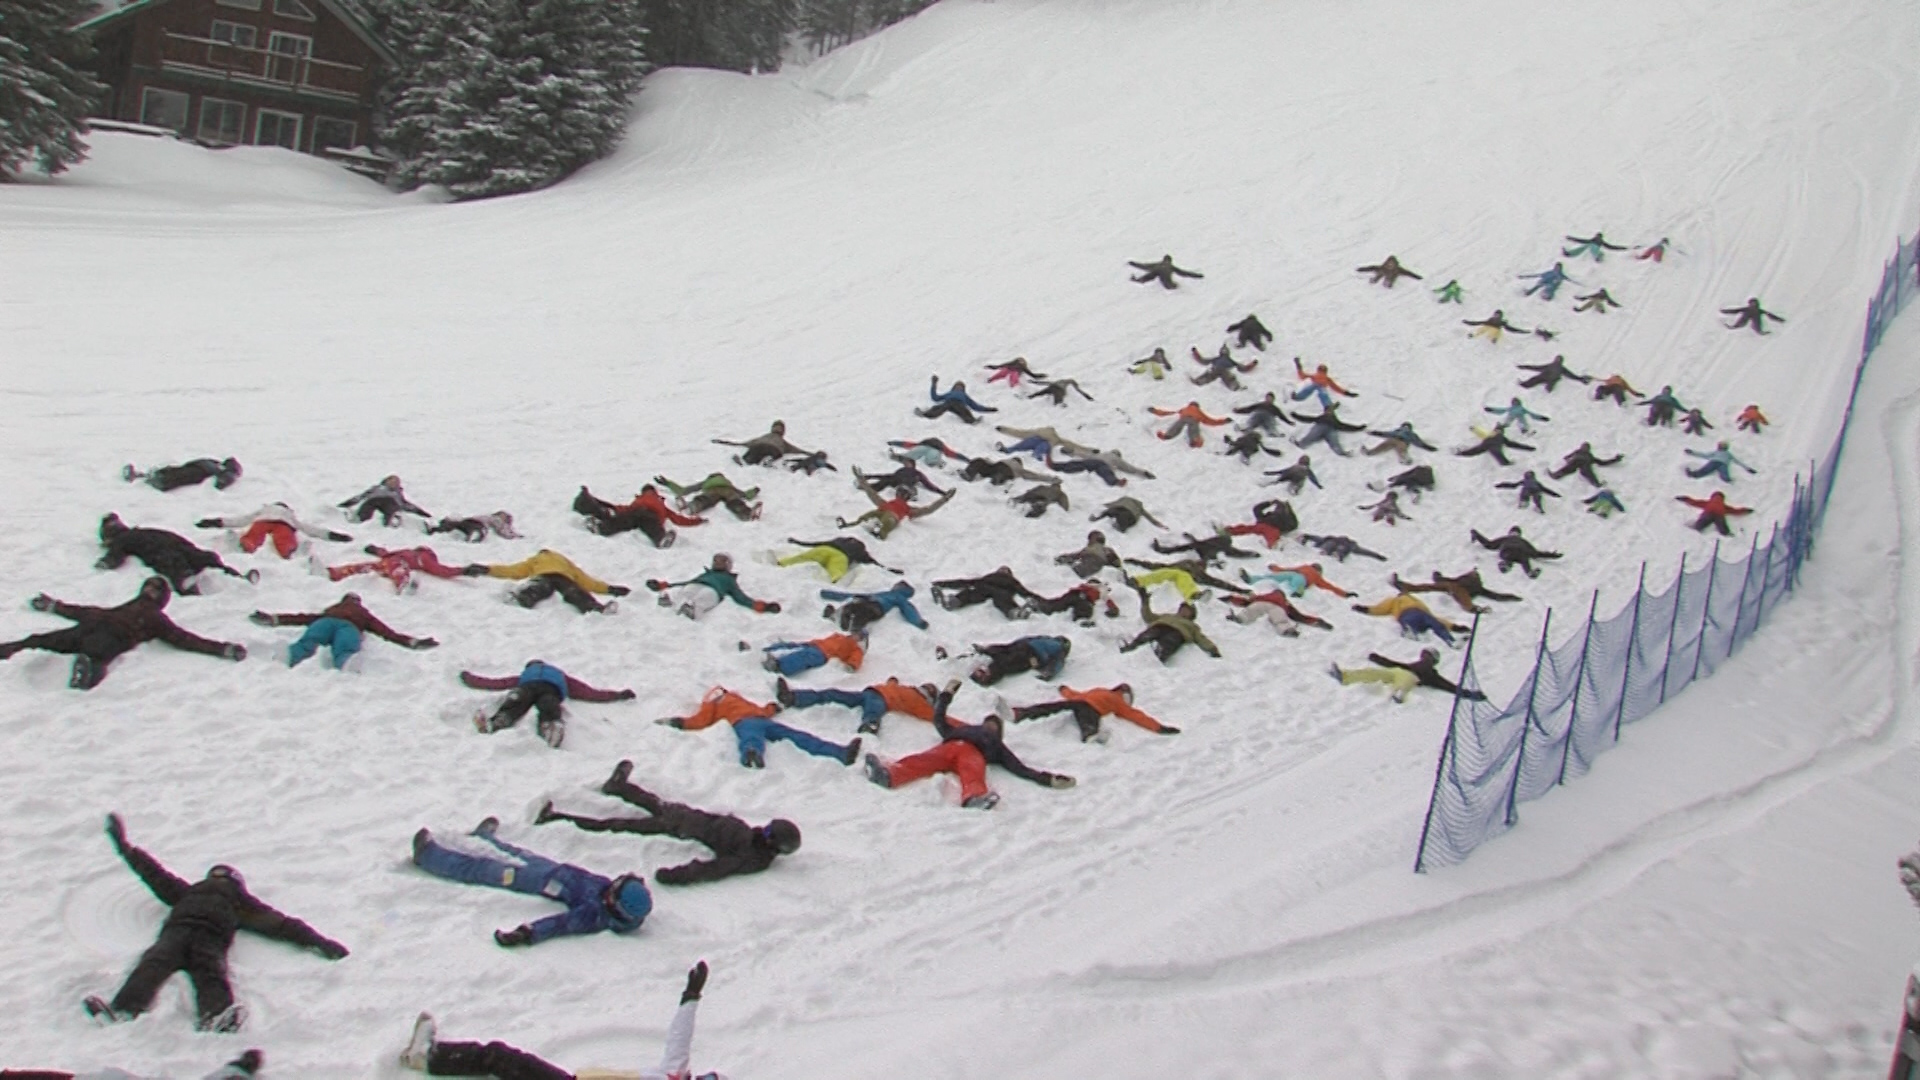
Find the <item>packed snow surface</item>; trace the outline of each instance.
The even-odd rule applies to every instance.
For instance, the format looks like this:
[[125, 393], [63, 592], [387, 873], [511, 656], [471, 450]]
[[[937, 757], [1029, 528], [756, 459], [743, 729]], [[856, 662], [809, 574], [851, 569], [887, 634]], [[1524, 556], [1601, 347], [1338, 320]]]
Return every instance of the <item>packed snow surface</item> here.
[[[56, 627], [27, 598], [118, 604], [142, 574], [93, 570], [101, 514], [189, 533], [264, 576], [173, 602], [180, 624], [252, 650], [239, 666], [147, 645], [89, 694], [67, 691], [64, 658], [26, 652], [0, 667], [2, 1063], [191, 1075], [256, 1044], [276, 1077], [390, 1077], [414, 1013], [433, 1010], [448, 1036], [509, 1040], [573, 1068], [651, 1063], [687, 966], [712, 963], [694, 1063], [742, 1078], [1867, 1076], [1883, 1073], [1919, 927], [1892, 870], [1913, 837], [1913, 578], [1900, 555], [1920, 521], [1920, 328], [1897, 324], [1870, 370], [1825, 533], [1799, 594], [1745, 650], [1460, 868], [1410, 873], [1448, 701], [1424, 690], [1403, 706], [1325, 672], [1418, 647], [1320, 591], [1300, 602], [1336, 624], [1291, 640], [1202, 611], [1225, 658], [1117, 653], [1138, 627], [1132, 597], [1096, 628], [934, 607], [926, 583], [1009, 565], [1045, 593], [1073, 582], [1051, 557], [1077, 547], [1109, 488], [1071, 476], [1072, 512], [1029, 521], [983, 484], [874, 549], [920, 586], [932, 630], [877, 626], [865, 671], [803, 676], [811, 686], [963, 677], [971, 643], [1070, 633], [1069, 686], [1132, 682], [1139, 706], [1185, 731], [1166, 739], [1114, 721], [1108, 744], [1082, 744], [1064, 719], [1015, 726], [1010, 741], [1030, 763], [1080, 780], [1054, 792], [996, 773], [997, 811], [961, 811], [950, 780], [883, 792], [842, 766], [775, 745], [763, 773], [738, 767], [729, 731], [656, 727], [718, 684], [770, 699], [759, 646], [823, 634], [814, 567], [777, 569], [763, 558], [867, 508], [846, 470], [882, 468], [885, 439], [938, 435], [971, 454], [991, 451], [992, 427], [915, 419], [930, 374], [965, 379], [1001, 424], [1053, 426], [1155, 471], [1127, 487], [1173, 529], [1109, 533], [1123, 552], [1237, 521], [1276, 490], [1220, 452], [1156, 440], [1148, 405], [1224, 410], [1294, 384], [1295, 354], [1359, 393], [1342, 411], [1379, 429], [1410, 420], [1445, 452], [1515, 393], [1550, 418], [1517, 468], [1435, 454], [1441, 487], [1390, 530], [1358, 510], [1398, 462], [1313, 451], [1324, 486], [1294, 499], [1308, 533], [1348, 533], [1391, 558], [1327, 564], [1328, 577], [1372, 602], [1401, 576], [1480, 569], [1525, 598], [1484, 620], [1475, 661], [1497, 695], [1519, 683], [1549, 605], [1571, 627], [1599, 589], [1602, 614], [1712, 551], [1673, 496], [1713, 489], [1682, 476], [1683, 450], [1733, 440], [1741, 550], [1785, 512], [1796, 474], [1834, 438], [1881, 260], [1920, 212], [1920, 28], [1899, 5], [1846, 2], [1343, 3], [955, 0], [802, 68], [756, 77], [672, 70], [649, 79], [620, 152], [546, 193], [446, 206], [278, 150], [201, 148], [104, 131], [71, 174], [0, 187], [0, 443], [10, 521], [0, 540], [0, 639]], [[596, 787], [619, 758], [663, 797], [802, 825], [806, 846], [767, 874], [689, 889], [660, 888], [644, 930], [500, 950], [489, 933], [553, 910], [543, 902], [429, 879], [406, 860], [415, 828], [455, 837], [491, 813], [513, 841], [609, 874], [684, 861], [691, 845], [530, 824], [539, 804], [612, 811]], [[355, 535], [316, 553], [334, 564], [410, 534], [328, 518], [334, 503], [392, 472], [436, 514], [513, 510], [525, 541], [434, 542], [448, 561], [512, 561], [548, 545], [612, 582], [687, 578], [724, 549], [777, 617], [726, 606], [693, 625], [633, 594], [611, 617], [506, 605], [497, 580], [331, 583], [294, 561], [247, 555], [193, 521], [282, 499]], [[164, 915], [99, 833], [107, 811], [178, 873], [235, 863], [259, 895], [354, 949], [341, 963], [242, 936], [231, 968], [252, 1020], [240, 1038], [194, 1035], [184, 979], [138, 1022], [95, 1029], [78, 1001], [115, 988]], [[656, 473], [693, 481], [716, 469], [764, 488], [765, 517], [686, 528], [672, 549], [588, 534], [567, 507], [580, 485], [621, 500]], [[506, 675], [538, 656], [637, 702], [574, 705], [561, 751], [522, 728], [480, 737], [459, 669]], [[425, 653], [370, 642], [355, 671], [278, 660], [294, 632], [251, 625], [247, 612], [317, 610], [351, 586], [398, 630], [441, 639]], [[1674, 390], [1717, 425], [1709, 439], [1648, 427], [1579, 386], [1519, 392], [1515, 367], [1563, 354], [1576, 370]], [[1589, 441], [1628, 460], [1608, 475], [1629, 512], [1604, 522], [1581, 512], [1578, 478], [1538, 517], [1491, 487]], [[1277, 333], [1242, 393], [1187, 384], [1191, 360], [1251, 311]], [[734, 465], [709, 439], [752, 437], [776, 417], [842, 469], [812, 477]], [[246, 463], [238, 485], [165, 494], [120, 483], [118, 469], [212, 454]], [[1515, 525], [1564, 557], [1535, 580], [1500, 574], [1466, 534]], [[986, 381], [985, 364], [1020, 356], [1094, 395], [1059, 409]], [[1671, 237], [1666, 262], [1564, 258], [1562, 237], [1598, 231], [1636, 248]], [[1173, 291], [1128, 282], [1125, 263], [1167, 254], [1207, 276]], [[1725, 329], [1717, 311], [1755, 296], [1789, 320], [1765, 337]], [[893, 759], [933, 744], [925, 724], [895, 716], [868, 748]], [[1460, 322], [1495, 310], [1558, 337], [1472, 340]], [[1385, 291], [1353, 271], [1392, 253], [1426, 277]], [[1516, 280], [1559, 260], [1580, 283], [1546, 303]], [[824, 708], [781, 717], [831, 739], [851, 738], [855, 714]], [[995, 688], [1015, 705], [1051, 699], [1054, 688], [1024, 675]], [[1157, 345], [1177, 359], [1164, 383], [1125, 372]], [[1575, 314], [1570, 297], [1602, 286], [1625, 308]], [[1748, 402], [1776, 421], [1759, 437], [1731, 430]], [[981, 717], [992, 694], [968, 685], [954, 712]], [[1456, 278], [1465, 304], [1437, 305], [1430, 289]]]

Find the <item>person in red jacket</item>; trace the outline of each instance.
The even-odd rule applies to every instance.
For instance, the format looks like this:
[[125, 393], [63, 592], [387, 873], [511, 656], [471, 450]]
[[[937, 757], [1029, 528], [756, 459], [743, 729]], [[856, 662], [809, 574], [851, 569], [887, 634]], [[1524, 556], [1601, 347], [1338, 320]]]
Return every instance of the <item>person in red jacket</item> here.
[[489, 677], [462, 670], [459, 677], [463, 685], [482, 690], [509, 690], [508, 695], [491, 714], [483, 710], [476, 712], [473, 722], [483, 734], [514, 726], [530, 709], [536, 712], [536, 729], [544, 741], [556, 748], [561, 744], [564, 733], [563, 702], [569, 699], [591, 702], [610, 702], [634, 699], [637, 695], [631, 689], [609, 690], [598, 689], [539, 659], [529, 661], [518, 676]]
[[1727, 502], [1723, 492], [1716, 491], [1705, 500], [1680, 495], [1676, 500], [1702, 511], [1689, 527], [1697, 531], [1703, 531], [1709, 527], [1715, 528], [1723, 536], [1732, 536], [1726, 519], [1731, 516], [1743, 516], [1751, 513], [1753, 508], [1732, 506]]
[[1106, 741], [1101, 728], [1102, 719], [1107, 716], [1117, 716], [1155, 734], [1172, 735], [1180, 733], [1181, 729], [1163, 723], [1135, 707], [1132, 687], [1124, 682], [1111, 687], [1077, 690], [1064, 686], [1058, 688], [1061, 700], [1037, 705], [1014, 707], [1011, 717], [1015, 723], [1063, 713], [1071, 713], [1082, 741]]
[[1736, 427], [1741, 430], [1749, 431], [1756, 434], [1761, 433], [1762, 428], [1772, 422], [1761, 412], [1757, 404], [1749, 404], [1738, 415], [1736, 419]]
[[86, 691], [99, 684], [114, 659], [147, 641], [158, 640], [182, 650], [239, 661], [247, 656], [244, 645], [202, 638], [174, 624], [163, 612], [173, 592], [165, 577], [148, 577], [133, 600], [111, 608], [67, 604], [42, 593], [29, 602], [34, 611], [48, 612], [71, 621], [76, 625], [0, 644], [0, 662], [23, 650], [32, 649], [73, 656], [69, 687]]
[[948, 709], [961, 681], [957, 679], [949, 681], [935, 700], [932, 721], [943, 741], [938, 747], [888, 763], [869, 753], [864, 762], [869, 780], [888, 790], [940, 773], [955, 773], [961, 784], [962, 805], [967, 808], [990, 809], [1000, 800], [986, 785], [986, 766], [995, 763], [1014, 775], [1040, 785], [1058, 789], [1075, 786], [1072, 777], [1034, 769], [1024, 763], [1004, 742], [1004, 719], [993, 714], [977, 725], [956, 723], [948, 718]]
[[1229, 423], [1228, 419], [1210, 417], [1196, 400], [1177, 410], [1168, 410], [1157, 407], [1150, 407], [1149, 412], [1157, 416], [1178, 418], [1165, 430], [1157, 434], [1160, 439], [1169, 440], [1177, 437], [1184, 432], [1190, 447], [1197, 448], [1203, 445], [1203, 437], [1200, 425], [1223, 426]]
[[450, 566], [442, 563], [432, 549], [424, 546], [404, 549], [388, 549], [369, 544], [364, 550], [375, 559], [327, 567], [316, 559], [313, 564], [318, 569], [323, 569], [331, 581], [337, 582], [365, 572], [377, 574], [392, 583], [396, 592], [405, 591], [414, 585], [413, 574], [420, 573], [444, 579], [464, 577], [465, 566]]
[[782, 705], [757, 703], [723, 687], [714, 687], [705, 695], [699, 708], [691, 716], [662, 718], [658, 723], [681, 730], [700, 731], [723, 721], [731, 725], [738, 749], [741, 766], [749, 768], [765, 768], [764, 756], [768, 742], [785, 741], [813, 756], [827, 757], [848, 766], [857, 760], [862, 741], [858, 736], [848, 745], [837, 744], [775, 721], [771, 718], [782, 710]]
[[371, 634], [408, 649], [419, 650], [436, 647], [439, 642], [429, 637], [414, 637], [396, 632], [371, 613], [356, 593], [347, 593], [339, 601], [317, 613], [293, 613], [273, 614], [256, 610], [249, 618], [261, 626], [306, 626], [306, 632], [287, 648], [288, 666], [296, 666], [310, 657], [323, 645], [331, 650], [333, 668], [339, 670], [361, 649], [364, 634]]
[[597, 498], [583, 485], [573, 504], [574, 510], [586, 517], [588, 530], [604, 536], [610, 536], [637, 529], [647, 536], [657, 548], [670, 547], [678, 535], [665, 527], [667, 523], [687, 527], [704, 524], [705, 518], [680, 514], [670, 507], [654, 485], [649, 483], [626, 505], [613, 505]]

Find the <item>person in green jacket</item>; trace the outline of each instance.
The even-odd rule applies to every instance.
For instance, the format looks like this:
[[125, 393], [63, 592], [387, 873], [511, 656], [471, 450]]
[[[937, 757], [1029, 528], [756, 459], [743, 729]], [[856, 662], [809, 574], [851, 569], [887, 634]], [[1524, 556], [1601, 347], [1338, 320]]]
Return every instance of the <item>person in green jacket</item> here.
[[659, 594], [659, 606], [674, 608], [684, 617], [696, 620], [718, 606], [724, 598], [758, 613], [778, 613], [782, 609], [777, 602], [757, 600], [746, 595], [740, 588], [730, 555], [718, 552], [713, 557], [708, 568], [694, 578], [681, 582], [669, 582], [658, 579], [647, 580], [647, 588]]
[[1185, 645], [1192, 644], [1214, 658], [1220, 658], [1221, 654], [1218, 648], [1199, 628], [1196, 620], [1197, 610], [1191, 603], [1183, 601], [1174, 612], [1165, 614], [1154, 613], [1147, 589], [1136, 583], [1131, 584], [1139, 598], [1141, 616], [1147, 625], [1140, 633], [1121, 647], [1123, 653], [1147, 645], [1164, 665]]
[[654, 476], [655, 483], [673, 492], [685, 510], [694, 515], [704, 514], [715, 506], [723, 506], [739, 520], [753, 520], [760, 516], [762, 505], [756, 501], [761, 488], [740, 489], [722, 473], [714, 472], [702, 480], [690, 485], [681, 485], [663, 476]]

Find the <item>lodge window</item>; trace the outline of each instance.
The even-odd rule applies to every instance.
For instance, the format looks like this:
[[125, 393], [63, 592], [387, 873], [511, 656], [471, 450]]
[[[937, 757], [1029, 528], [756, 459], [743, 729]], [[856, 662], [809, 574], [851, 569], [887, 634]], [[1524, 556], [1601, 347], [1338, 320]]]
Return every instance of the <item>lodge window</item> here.
[[218, 5], [222, 6], [254, 11], [261, 11], [262, 4], [261, 0], [214, 0]]
[[308, 21], [317, 21], [317, 16], [311, 8], [302, 0], [274, 0], [273, 7], [274, 14], [286, 17]]
[[262, 146], [277, 146], [293, 150], [299, 150], [300, 128], [302, 117], [297, 114], [262, 108], [257, 112], [254, 144]]
[[190, 97], [187, 93], [150, 87], [145, 87], [142, 93], [140, 120], [142, 124], [171, 129], [183, 133], [187, 126], [190, 108]]
[[257, 43], [257, 29], [251, 25], [241, 24], [223, 20], [215, 20], [209, 35], [211, 39], [245, 49], [253, 49]]
[[313, 152], [317, 154], [331, 148], [351, 149], [354, 145], [358, 126], [352, 121], [329, 117], [316, 117], [314, 121]]
[[203, 141], [223, 145], [235, 145], [241, 143], [245, 109], [244, 103], [208, 97], [201, 100], [198, 138]]

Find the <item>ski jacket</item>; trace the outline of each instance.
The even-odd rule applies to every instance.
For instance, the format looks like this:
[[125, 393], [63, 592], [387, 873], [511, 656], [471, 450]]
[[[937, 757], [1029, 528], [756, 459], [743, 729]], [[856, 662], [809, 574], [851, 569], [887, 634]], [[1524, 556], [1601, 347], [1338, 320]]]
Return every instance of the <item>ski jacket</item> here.
[[612, 586], [588, 574], [566, 557], [549, 549], [542, 549], [534, 555], [517, 563], [492, 565], [485, 567], [489, 576], [506, 579], [520, 580], [550, 574], [556, 574], [566, 578], [588, 592], [599, 594], [610, 594]]
[[1430, 451], [1435, 451], [1436, 448], [1424, 441], [1415, 431], [1410, 422], [1404, 422], [1395, 428], [1383, 431], [1377, 429], [1368, 433], [1381, 438], [1399, 442]]
[[1142, 591], [1140, 595], [1141, 607], [1141, 616], [1147, 628], [1166, 627], [1175, 631], [1188, 643], [1194, 645], [1215, 658], [1219, 658], [1221, 654], [1218, 648], [1199, 627], [1194, 619], [1175, 613], [1160, 614], [1153, 611], [1150, 596]]
[[338, 503], [339, 507], [351, 510], [369, 501], [377, 499], [392, 500], [396, 505], [398, 510], [424, 517], [431, 517], [429, 513], [409, 501], [405, 496], [401, 485], [396, 478], [391, 482], [383, 481], [350, 498]]
[[55, 601], [49, 609], [51, 613], [96, 631], [105, 631], [130, 647], [149, 641], [157, 640], [181, 650], [215, 656], [224, 656], [230, 644], [195, 635], [172, 622], [163, 612], [170, 594], [151, 599], [144, 593], [127, 602], [110, 608], [71, 604]]
[[634, 699], [637, 695], [631, 689], [611, 690], [599, 689], [573, 677], [558, 668], [539, 661], [530, 661], [517, 676], [484, 676], [468, 671], [462, 671], [459, 676], [461, 682], [470, 688], [493, 691], [510, 690], [520, 686], [539, 683], [552, 686], [559, 691], [563, 700], [572, 699], [593, 703], [601, 703]]
[[1355, 609], [1369, 615], [1393, 618], [1398, 619], [1405, 611], [1416, 610], [1431, 614], [1430, 608], [1417, 597], [1407, 593], [1402, 592], [1369, 606], [1355, 605]]
[[151, 567], [172, 563], [204, 568], [218, 564], [218, 557], [175, 533], [155, 528], [121, 526], [118, 530], [102, 537], [105, 552], [95, 565], [102, 569], [118, 569], [130, 556]]
[[934, 704], [918, 686], [903, 684], [895, 677], [890, 677], [886, 682], [868, 687], [868, 690], [880, 696], [890, 712], [896, 712], [926, 721], [932, 721]]
[[1304, 564], [1295, 566], [1285, 567], [1270, 564], [1269, 569], [1277, 572], [1298, 574], [1311, 586], [1338, 595], [1344, 596], [1353, 595], [1348, 591], [1330, 582], [1314, 564]]
[[285, 613], [268, 615], [269, 624], [277, 626], [305, 626], [326, 618], [338, 619], [347, 622], [363, 633], [370, 634], [404, 647], [412, 647], [418, 639], [394, 630], [371, 613], [357, 597], [350, 597], [341, 600], [317, 613]]
[[1700, 452], [1689, 448], [1685, 450], [1686, 454], [1706, 462], [1725, 467], [1737, 465], [1751, 473], [1755, 471], [1752, 467], [1736, 458], [1730, 450], [1725, 448], [1719, 448], [1710, 452]]
[[1157, 719], [1134, 707], [1117, 688], [1094, 688], [1081, 691], [1062, 685], [1059, 689], [1060, 697], [1065, 700], [1083, 703], [1095, 709], [1103, 716], [1117, 716], [1149, 730], [1156, 730], [1163, 726]]
[[1752, 513], [1752, 508], [1739, 507], [1728, 504], [1723, 492], [1715, 492], [1705, 500], [1681, 495], [1676, 499], [1707, 514], [1720, 517], [1745, 515]]
[[304, 522], [285, 503], [270, 503], [249, 515], [204, 519], [199, 523], [202, 527], [244, 529], [258, 522], [267, 522], [281, 524], [312, 537], [324, 539], [345, 539], [345, 537], [323, 527]]
[[674, 718], [671, 726], [690, 731], [704, 730], [722, 721], [732, 724], [747, 718], [770, 718], [780, 710], [776, 704], [757, 704], [726, 688], [716, 687], [707, 692], [699, 709], [690, 717]]
[[966, 724], [951, 720], [947, 714], [953, 694], [943, 691], [936, 696], [930, 719], [943, 742], [960, 742], [972, 746], [988, 765], [998, 765], [1019, 778], [1044, 786], [1052, 784], [1052, 774], [1028, 766], [1006, 745], [1001, 732], [985, 724]]
[[956, 383], [943, 392], [938, 389], [938, 376], [932, 376], [930, 383], [930, 397], [936, 403], [942, 404], [961, 405], [978, 412], [993, 412], [998, 410], [974, 400], [966, 393], [963, 383]]
[[817, 649], [828, 659], [840, 661], [849, 671], [857, 671], [864, 660], [864, 650], [857, 637], [843, 633], [835, 633], [801, 643], [783, 642], [768, 646], [766, 651], [788, 651], [811, 646]]
[[1137, 518], [1147, 520], [1164, 529], [1165, 524], [1153, 517], [1139, 500], [1131, 496], [1126, 496], [1109, 502], [1097, 517], [1110, 516], [1122, 513], [1129, 514]]
[[820, 589], [820, 595], [823, 599], [840, 602], [863, 600], [878, 605], [883, 615], [888, 611], [895, 611], [908, 623], [924, 631], [929, 625], [911, 601], [915, 591], [911, 584], [902, 581], [891, 588], [880, 592], [856, 593], [830, 589]]
[[170, 909], [162, 929], [183, 928], [212, 936], [224, 951], [240, 929], [324, 954], [332, 950], [344, 956], [346, 951], [302, 921], [279, 912], [249, 893], [236, 873], [212, 874], [192, 884], [174, 875], [143, 849], [129, 845], [120, 854], [150, 892]]
[[1314, 372], [1307, 372], [1296, 356], [1294, 363], [1298, 379], [1320, 388], [1351, 397], [1358, 396], [1341, 386], [1332, 378], [1324, 364], [1318, 365]]
[[705, 524], [705, 518], [681, 514], [670, 508], [663, 497], [656, 491], [644, 491], [637, 494], [631, 502], [616, 507], [616, 513], [631, 513], [642, 510], [649, 511], [672, 524], [684, 527]]
[[1756, 425], [1766, 425], [1772, 423], [1756, 405], [1749, 405], [1739, 413], [1736, 419], [1737, 423]]
[[1148, 407], [1151, 413], [1162, 417], [1175, 416], [1210, 426], [1220, 426], [1231, 422], [1226, 419], [1210, 417], [1197, 402], [1191, 402], [1176, 410], [1168, 410], [1157, 407]]

